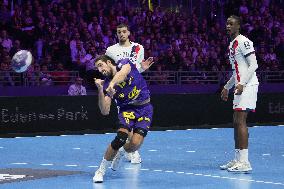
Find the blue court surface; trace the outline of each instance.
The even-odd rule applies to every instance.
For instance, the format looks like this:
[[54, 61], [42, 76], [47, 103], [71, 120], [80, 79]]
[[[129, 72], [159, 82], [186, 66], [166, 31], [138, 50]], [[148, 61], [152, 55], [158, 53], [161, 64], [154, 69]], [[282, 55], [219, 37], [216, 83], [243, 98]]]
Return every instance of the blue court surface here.
[[104, 179], [104, 183], [96, 184], [92, 183], [92, 177], [100, 162], [106, 147], [115, 136], [115, 133], [80, 135], [24, 137], [0, 139], [0, 151], [1, 155], [0, 168], [0, 189], [7, 189], [128, 189], [169, 189], [173, 188], [192, 189], [284, 189], [284, 126], [262, 126], [249, 128], [250, 136], [250, 159], [253, 169], [252, 174], [236, 174], [219, 170], [218, 166], [233, 157], [233, 129], [226, 128], [218, 129], [206, 129], [155, 131], [149, 133], [140, 151], [143, 161], [141, 165], [133, 165], [127, 162], [122, 162], [120, 170], [116, 171], [108, 170]]

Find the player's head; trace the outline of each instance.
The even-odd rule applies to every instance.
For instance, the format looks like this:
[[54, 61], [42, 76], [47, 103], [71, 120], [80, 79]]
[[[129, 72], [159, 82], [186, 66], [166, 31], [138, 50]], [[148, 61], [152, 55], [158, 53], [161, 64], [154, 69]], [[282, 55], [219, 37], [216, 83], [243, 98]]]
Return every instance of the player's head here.
[[114, 60], [108, 56], [106, 55], [102, 55], [97, 58], [96, 57], [95, 64], [95, 65], [99, 71], [99, 72], [103, 74], [103, 75], [108, 77], [113, 76], [113, 69], [116, 65]]
[[117, 27], [117, 36], [119, 40], [119, 42], [122, 42], [123, 43], [129, 40], [129, 37], [130, 33], [128, 25], [124, 24], [119, 24]]
[[240, 32], [241, 22], [241, 21], [240, 17], [234, 15], [230, 15], [232, 16], [228, 17], [226, 25], [226, 28], [227, 32], [230, 36], [235, 35], [235, 34]]

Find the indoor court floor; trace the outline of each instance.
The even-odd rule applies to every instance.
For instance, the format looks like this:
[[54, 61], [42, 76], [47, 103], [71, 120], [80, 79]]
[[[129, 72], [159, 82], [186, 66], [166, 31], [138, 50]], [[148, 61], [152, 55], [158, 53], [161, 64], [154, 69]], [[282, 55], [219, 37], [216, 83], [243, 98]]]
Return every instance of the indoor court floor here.
[[249, 141], [250, 145], [249, 158], [254, 170], [249, 174], [237, 174], [219, 170], [219, 166], [233, 157], [233, 129], [227, 128], [155, 131], [149, 132], [140, 151], [143, 160], [142, 164], [133, 165], [128, 162], [122, 161], [119, 171], [107, 170], [103, 183], [95, 184], [91, 180], [101, 160], [107, 146], [115, 137], [115, 133], [76, 135], [47, 136], [4, 138], [0, 138], [0, 189], [162, 189], [255, 189], [284, 189], [284, 126], [256, 126], [249, 128], [250, 137]]

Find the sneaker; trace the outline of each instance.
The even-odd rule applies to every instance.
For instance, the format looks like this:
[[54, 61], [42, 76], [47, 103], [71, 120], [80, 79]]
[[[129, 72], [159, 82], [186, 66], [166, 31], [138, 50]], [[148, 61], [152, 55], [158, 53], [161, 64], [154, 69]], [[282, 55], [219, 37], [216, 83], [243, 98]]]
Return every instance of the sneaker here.
[[227, 170], [229, 168], [233, 167], [237, 162], [238, 161], [234, 159], [234, 160], [229, 161], [228, 163], [220, 166], [220, 169], [223, 170]]
[[131, 155], [131, 163], [134, 164], [140, 164], [142, 161], [141, 157], [138, 151], [134, 151], [136, 152], [132, 152]]
[[108, 161], [104, 159], [103, 159], [98, 169], [95, 173], [95, 176], [93, 178], [93, 182], [96, 183], [102, 183], [103, 181], [103, 177], [105, 174], [107, 168], [110, 162], [111, 161]]
[[116, 155], [112, 161], [111, 165], [111, 169], [114, 171], [118, 170], [119, 166], [119, 163], [122, 157], [125, 153], [124, 154], [124, 149], [120, 150], [122, 149], [118, 150], [117, 154]]
[[241, 161], [238, 162], [233, 166], [227, 169], [229, 172], [242, 172], [246, 173], [253, 170], [252, 169], [252, 168], [249, 162], [239, 162]]
[[104, 172], [99, 169], [95, 172], [95, 176], [93, 178], [93, 182], [96, 183], [102, 183], [103, 181]]

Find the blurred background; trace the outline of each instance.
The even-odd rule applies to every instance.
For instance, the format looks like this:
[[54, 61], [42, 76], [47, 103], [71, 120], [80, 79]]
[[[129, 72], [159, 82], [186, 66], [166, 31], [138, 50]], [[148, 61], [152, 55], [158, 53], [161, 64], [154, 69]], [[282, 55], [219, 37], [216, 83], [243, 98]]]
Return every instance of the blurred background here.
[[[215, 89], [206, 92], [216, 92], [227, 80], [230, 76], [230, 66], [227, 55], [227, 47], [229, 43], [225, 28], [226, 18], [233, 13], [242, 17], [242, 33], [254, 42], [259, 67], [257, 71], [261, 83], [284, 83], [284, 28], [283, 23], [284, 17], [283, 8], [284, 4], [283, 0], [32, 0], [0, 0], [0, 86], [4, 87], [11, 86], [63, 86], [72, 84], [75, 78], [79, 76], [84, 79], [83, 83], [90, 95], [96, 90], [93, 83], [92, 78], [98, 74], [93, 65], [91, 59], [105, 52], [107, 47], [118, 42], [116, 35], [116, 26], [121, 23], [126, 23], [130, 26], [131, 34], [131, 41], [137, 42], [143, 45], [145, 49], [145, 58], [151, 56], [155, 57], [155, 63], [148, 72], [144, 73], [145, 77], [150, 85], [182, 85], [211, 86]], [[34, 57], [34, 63], [25, 74], [17, 74], [11, 71], [10, 64], [12, 55], [20, 49], [27, 49], [31, 51]]]

